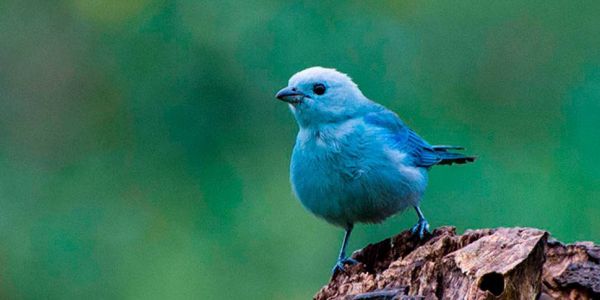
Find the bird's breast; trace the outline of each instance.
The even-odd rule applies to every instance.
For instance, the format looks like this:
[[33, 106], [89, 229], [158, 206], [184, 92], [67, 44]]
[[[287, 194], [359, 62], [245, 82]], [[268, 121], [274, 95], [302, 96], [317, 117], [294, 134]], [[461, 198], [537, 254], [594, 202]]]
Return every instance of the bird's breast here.
[[351, 123], [346, 125], [318, 130], [300, 130], [292, 157], [290, 174], [293, 188], [297, 197], [308, 210], [332, 223], [344, 225], [344, 222], [377, 222], [409, 205], [416, 203], [425, 187], [427, 179], [426, 170], [412, 166], [409, 162], [408, 154], [392, 147], [377, 130], [361, 127], [360, 123]]

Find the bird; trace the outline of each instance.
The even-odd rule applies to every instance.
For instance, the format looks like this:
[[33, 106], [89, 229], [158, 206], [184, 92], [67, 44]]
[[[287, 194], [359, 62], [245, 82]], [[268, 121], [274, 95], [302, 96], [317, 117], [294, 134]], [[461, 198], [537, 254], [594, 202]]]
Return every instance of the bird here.
[[419, 221], [410, 229], [412, 233], [422, 240], [429, 232], [429, 224], [420, 208], [420, 203], [428, 181], [428, 170], [435, 165], [462, 164], [475, 161], [475, 157], [455, 152], [464, 148], [459, 146], [431, 145], [412, 130], [391, 110], [367, 98], [349, 76], [332, 68], [316, 66], [302, 70], [290, 77], [287, 86], [276, 93], [275, 97], [288, 105], [299, 127], [290, 161], [290, 177], [293, 193], [308, 211], [331, 224], [344, 228], [345, 232], [337, 260], [332, 270], [333, 274], [345, 270], [345, 266], [359, 263], [353, 258], [345, 255], [351, 233], [356, 223], [380, 223], [389, 217], [410, 207], [414, 208]]

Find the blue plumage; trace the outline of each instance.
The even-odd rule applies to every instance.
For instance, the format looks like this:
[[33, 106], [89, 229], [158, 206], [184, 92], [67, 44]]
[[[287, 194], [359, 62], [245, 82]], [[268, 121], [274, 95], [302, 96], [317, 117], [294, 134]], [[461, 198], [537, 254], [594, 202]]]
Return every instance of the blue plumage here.
[[332, 69], [313, 67], [300, 72], [291, 77], [287, 87], [276, 94], [278, 99], [288, 102], [300, 128], [292, 155], [290, 173], [293, 190], [299, 200], [309, 211], [331, 223], [346, 229], [346, 233], [338, 261], [333, 271], [342, 270], [344, 263], [355, 263], [352, 259], [346, 257], [345, 250], [349, 236], [354, 224], [358, 222], [371, 223], [381, 222], [388, 217], [408, 207], [414, 207], [419, 217], [419, 221], [412, 230], [421, 237], [427, 232], [428, 224], [419, 208], [419, 203], [427, 184], [427, 170], [433, 165], [471, 162], [475, 158], [448, 151], [463, 149], [456, 146], [432, 146], [404, 124], [396, 114], [382, 106], [367, 99], [348, 76]]

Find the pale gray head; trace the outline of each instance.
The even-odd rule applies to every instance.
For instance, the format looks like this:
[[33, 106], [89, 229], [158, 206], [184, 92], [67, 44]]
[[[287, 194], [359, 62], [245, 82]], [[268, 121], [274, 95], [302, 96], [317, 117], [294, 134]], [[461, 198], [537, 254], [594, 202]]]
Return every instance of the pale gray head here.
[[349, 76], [334, 69], [319, 67], [311, 67], [295, 74], [289, 79], [288, 86], [281, 90], [276, 95], [277, 98], [288, 103], [296, 119], [301, 127], [315, 126], [326, 123], [334, 123], [344, 121], [362, 112], [363, 108], [371, 103], [362, 93]]

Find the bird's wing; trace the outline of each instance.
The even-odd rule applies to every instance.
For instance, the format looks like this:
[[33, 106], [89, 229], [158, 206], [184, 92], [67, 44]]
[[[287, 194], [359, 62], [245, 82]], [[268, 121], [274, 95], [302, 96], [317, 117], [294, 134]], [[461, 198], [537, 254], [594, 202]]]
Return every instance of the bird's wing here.
[[365, 123], [387, 129], [390, 134], [389, 138], [393, 144], [393, 148], [403, 151], [409, 155], [411, 163], [415, 166], [428, 168], [440, 162], [442, 159], [433, 147], [423, 139], [416, 133], [406, 126], [395, 113], [384, 108], [383, 109], [366, 114], [364, 118]]

